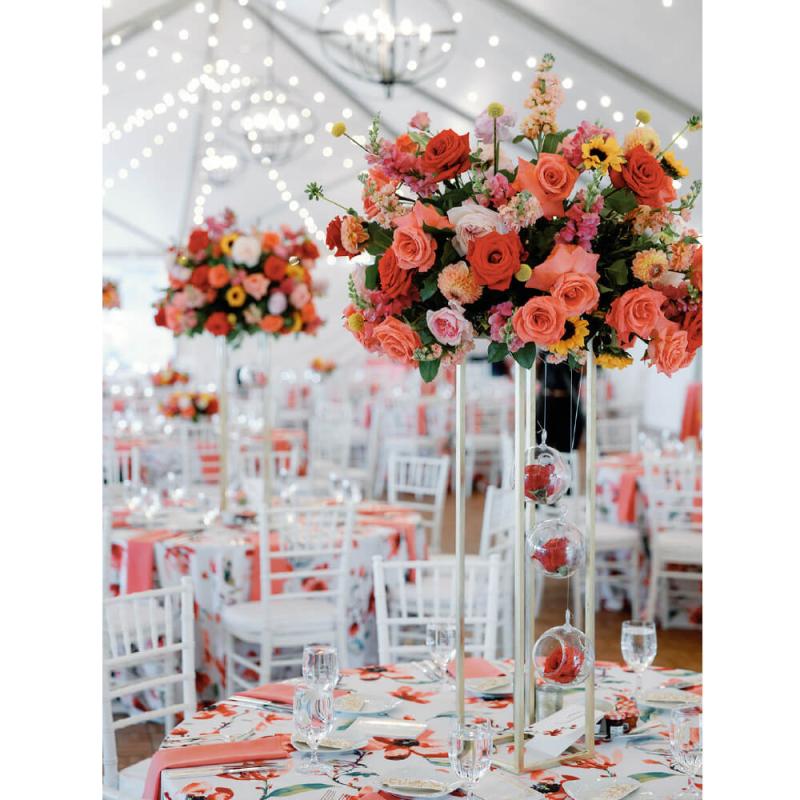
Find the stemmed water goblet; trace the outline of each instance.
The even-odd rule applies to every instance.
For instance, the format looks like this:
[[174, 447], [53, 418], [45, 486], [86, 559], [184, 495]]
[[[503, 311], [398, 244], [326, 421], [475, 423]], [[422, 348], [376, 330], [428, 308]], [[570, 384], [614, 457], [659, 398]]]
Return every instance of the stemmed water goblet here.
[[671, 713], [670, 728], [670, 749], [676, 766], [689, 777], [689, 785], [675, 796], [673, 800], [695, 800], [702, 795], [696, 784], [696, 779], [702, 768], [702, 710], [698, 707], [692, 706], [674, 709]]
[[329, 645], [313, 644], [304, 646], [302, 662], [302, 674], [306, 683], [326, 689], [333, 690], [339, 681], [339, 661], [336, 647]]
[[622, 623], [621, 640], [621, 649], [623, 657], [627, 665], [635, 673], [635, 698], [640, 695], [642, 688], [642, 674], [654, 661], [657, 651], [657, 643], [655, 623], [651, 621], [637, 620], [629, 620]]
[[493, 736], [491, 728], [488, 724], [482, 723], [466, 722], [462, 723], [456, 722], [451, 733], [449, 743], [449, 756], [451, 767], [458, 777], [462, 779], [466, 786], [466, 794], [467, 800], [472, 800], [474, 788], [489, 769], [491, 764], [493, 741]]
[[326, 775], [332, 774], [331, 766], [319, 761], [318, 750], [321, 741], [330, 734], [333, 728], [335, 715], [332, 689], [312, 684], [298, 684], [295, 689], [293, 705], [293, 721], [297, 736], [308, 744], [311, 751], [311, 759], [298, 765], [298, 771], [311, 774]]
[[431, 622], [426, 625], [426, 645], [429, 650], [433, 662], [443, 682], [449, 686], [447, 667], [449, 663], [456, 655], [456, 627], [453, 623], [441, 622]]

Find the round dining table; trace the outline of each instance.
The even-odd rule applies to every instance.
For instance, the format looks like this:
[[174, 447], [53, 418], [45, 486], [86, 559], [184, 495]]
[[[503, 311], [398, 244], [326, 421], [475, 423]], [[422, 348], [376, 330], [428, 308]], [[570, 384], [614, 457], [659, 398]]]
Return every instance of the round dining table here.
[[[381, 786], [384, 778], [398, 776], [436, 779], [450, 787], [456, 779], [449, 766], [448, 737], [455, 718], [455, 690], [433, 674], [428, 661], [344, 670], [338, 689], [357, 693], [391, 709], [378, 717], [337, 713], [332, 737], [344, 737], [360, 745], [356, 750], [320, 756], [333, 769], [330, 775], [309, 774], [302, 769], [309, 756], [293, 744], [294, 730], [291, 708], [236, 696], [203, 710], [186, 719], [167, 735], [156, 758], [161, 758], [160, 789], [153, 795], [161, 800], [255, 800], [298, 796], [308, 800], [394, 800], [396, 796]], [[629, 780], [640, 786], [631, 800], [670, 798], [688, 783], [688, 777], [676, 769], [670, 753], [669, 736], [670, 711], [663, 704], [654, 706], [632, 702], [634, 675], [618, 664], [598, 662], [596, 671], [597, 707], [638, 717], [630, 732], [606, 738], [597, 733], [595, 756], [578, 758], [518, 776], [493, 766], [476, 788], [476, 797], [490, 800], [545, 797], [554, 800], [570, 798], [569, 786], [572, 781]], [[490, 724], [497, 739], [513, 727], [512, 697], [467, 696], [466, 715]], [[674, 688], [689, 690], [701, 703], [702, 675], [688, 670], [651, 668], [643, 674], [642, 699], [655, 689]], [[191, 747], [196, 754], [205, 745], [232, 743], [227, 759], [203, 765], [174, 749]], [[549, 714], [527, 746], [548, 748], [555, 737], [568, 733], [560, 727], [549, 729]], [[259, 739], [270, 752], [269, 759], [236, 759], [236, 747]], [[559, 692], [563, 712], [573, 706], [583, 708], [584, 689], [572, 688]], [[501, 738], [495, 754], [507, 757], [513, 746]], [[511, 671], [511, 661], [494, 663]], [[181, 760], [195, 764], [189, 768], [180, 766]], [[575, 745], [583, 748], [582, 738]]]

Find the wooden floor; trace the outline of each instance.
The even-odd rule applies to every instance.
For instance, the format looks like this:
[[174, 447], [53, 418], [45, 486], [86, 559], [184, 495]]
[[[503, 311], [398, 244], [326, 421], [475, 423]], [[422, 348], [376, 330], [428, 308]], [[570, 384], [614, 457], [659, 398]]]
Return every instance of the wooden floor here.
[[[658, 653], [655, 664], [665, 667], [681, 667], [702, 671], [702, 632], [694, 630], [670, 629], [658, 631]], [[163, 736], [163, 727], [153, 723], [146, 723], [121, 730], [117, 736], [119, 762], [121, 768], [150, 756], [158, 747]], [[619, 642], [622, 621], [631, 617], [628, 611], [612, 612], [600, 610], [596, 616], [596, 653], [598, 659], [621, 661]], [[564, 583], [559, 581], [547, 581], [540, 615], [537, 619], [538, 632], [564, 622]], [[483, 494], [475, 493], [467, 500], [467, 553], [478, 553], [483, 503]], [[454, 499], [449, 495], [445, 511], [443, 530], [443, 549], [451, 553], [454, 548]]]

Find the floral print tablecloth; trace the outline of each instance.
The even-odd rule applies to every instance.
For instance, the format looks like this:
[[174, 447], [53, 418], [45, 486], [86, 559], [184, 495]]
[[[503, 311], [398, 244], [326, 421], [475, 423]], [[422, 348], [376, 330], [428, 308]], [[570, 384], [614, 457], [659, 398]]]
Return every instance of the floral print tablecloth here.
[[[290, 742], [293, 729], [291, 714], [280, 710], [253, 708], [226, 701], [181, 722], [161, 744], [168, 747], [275, 736], [289, 757], [231, 772], [212, 768], [196, 768], [189, 773], [176, 769], [162, 772], [162, 800], [260, 800], [298, 795], [309, 800], [342, 800], [349, 798], [392, 800], [393, 794], [378, 793], [381, 775], [395, 773], [452, 776], [448, 768], [447, 739], [455, 714], [455, 692], [425, 678], [414, 664], [367, 668], [347, 671], [340, 686], [364, 694], [390, 696], [400, 701], [388, 717], [425, 723], [426, 729], [414, 738], [394, 739], [372, 735], [364, 749], [326, 759], [334, 767], [332, 777], [303, 774], [297, 770], [299, 756]], [[685, 776], [674, 770], [669, 752], [668, 733], [669, 711], [641, 708], [638, 728], [649, 727], [637, 738], [619, 737], [608, 742], [596, 739], [596, 755], [520, 776], [520, 785], [535, 790], [548, 800], [566, 800], [565, 783], [580, 778], [618, 775], [644, 784], [656, 799], [669, 798], [688, 782]], [[610, 664], [597, 672], [597, 697], [611, 703], [630, 698], [633, 683], [631, 673]], [[509, 699], [487, 700], [468, 698], [467, 714], [490, 722], [497, 734], [513, 726], [513, 708]], [[649, 670], [644, 676], [645, 689], [688, 679], [698, 682], [692, 691], [702, 693], [701, 676], [684, 670]], [[583, 702], [583, 692], [579, 689], [565, 693], [564, 704]], [[342, 731], [355, 724], [352, 717], [337, 718], [337, 728]], [[481, 795], [479, 785], [477, 795], [492, 800], [491, 794]], [[501, 744], [500, 748], [509, 751], [512, 745]]]

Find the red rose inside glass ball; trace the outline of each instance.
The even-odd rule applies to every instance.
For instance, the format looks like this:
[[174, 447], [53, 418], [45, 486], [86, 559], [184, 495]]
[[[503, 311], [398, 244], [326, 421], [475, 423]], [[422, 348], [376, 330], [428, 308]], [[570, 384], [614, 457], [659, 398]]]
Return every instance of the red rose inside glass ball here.
[[543, 676], [548, 680], [558, 683], [567, 684], [572, 682], [578, 677], [584, 662], [584, 653], [579, 649], [566, 644], [563, 648], [561, 644], [557, 644], [546, 658], [543, 670]]
[[537, 464], [530, 464], [525, 466], [525, 472], [524, 489], [525, 495], [528, 499], [542, 503], [545, 503], [553, 493], [554, 488], [552, 482], [556, 467], [552, 464], [543, 465]]
[[566, 537], [555, 537], [548, 540], [543, 544], [535, 549], [532, 558], [540, 562], [544, 570], [549, 573], [556, 573], [568, 566], [568, 555], [569, 539]]

